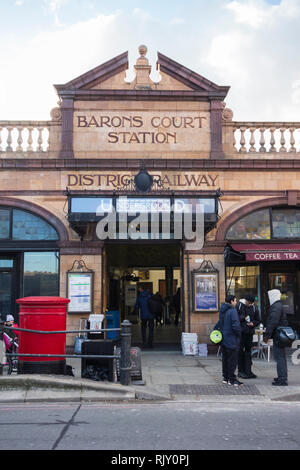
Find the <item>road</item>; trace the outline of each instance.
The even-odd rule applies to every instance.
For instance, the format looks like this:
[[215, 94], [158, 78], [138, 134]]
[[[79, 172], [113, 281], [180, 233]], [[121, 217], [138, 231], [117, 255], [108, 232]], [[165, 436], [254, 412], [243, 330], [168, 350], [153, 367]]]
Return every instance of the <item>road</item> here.
[[60, 403], [54, 404], [0, 404], [0, 417], [1, 433], [0, 446], [1, 450], [121, 450], [208, 450], [212, 449], [249, 450], [257, 449], [278, 450], [300, 450], [299, 424], [300, 420], [300, 403], [261, 403], [257, 404], [191, 403], [178, 403], [98, 404]]

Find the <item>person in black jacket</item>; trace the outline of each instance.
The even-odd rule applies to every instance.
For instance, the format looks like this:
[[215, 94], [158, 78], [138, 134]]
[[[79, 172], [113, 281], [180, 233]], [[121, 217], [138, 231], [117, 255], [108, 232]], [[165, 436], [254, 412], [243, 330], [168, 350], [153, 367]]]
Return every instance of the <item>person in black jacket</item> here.
[[240, 323], [236, 308], [237, 302], [236, 296], [228, 295], [225, 300], [225, 303], [222, 303], [219, 313], [219, 319], [218, 326], [221, 330], [222, 334], [222, 361], [223, 383], [237, 387], [244, 384], [236, 379], [235, 372], [237, 365], [241, 330]]
[[163, 310], [164, 306], [164, 302], [159, 292], [158, 292], [154, 295], [152, 295], [148, 301], [148, 304], [150, 311], [156, 320], [156, 326], [161, 325], [162, 323]]
[[237, 309], [241, 325], [241, 339], [239, 351], [238, 368], [238, 373], [239, 377], [246, 379], [254, 378], [258, 377], [251, 371], [252, 361], [251, 356], [251, 352], [253, 344], [253, 336], [255, 331], [255, 327], [259, 326], [260, 321], [260, 317], [258, 309], [255, 303], [255, 297], [249, 293], [245, 298], [246, 299], [241, 299], [238, 305]]
[[[267, 341], [274, 337], [277, 326], [288, 326], [288, 323], [286, 313], [284, 312], [282, 303], [280, 299], [281, 297], [281, 293], [277, 288], [272, 290], [268, 291], [270, 306], [267, 322], [265, 336], [265, 340]], [[272, 385], [277, 386], [288, 386], [288, 379], [287, 362], [286, 357], [285, 348], [277, 346], [275, 339], [273, 345], [274, 357], [277, 364], [277, 373], [278, 377], [273, 380]]]

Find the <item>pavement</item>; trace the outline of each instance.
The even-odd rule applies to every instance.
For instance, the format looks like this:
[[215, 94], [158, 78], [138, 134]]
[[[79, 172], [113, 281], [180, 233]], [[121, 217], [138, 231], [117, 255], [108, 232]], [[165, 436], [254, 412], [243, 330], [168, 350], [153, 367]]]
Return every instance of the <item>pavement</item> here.
[[252, 370], [257, 375], [257, 379], [240, 379], [245, 384], [241, 387], [237, 388], [222, 384], [221, 359], [216, 355], [211, 354], [205, 357], [193, 356], [183, 356], [181, 351], [154, 350], [143, 350], [141, 354], [142, 370], [142, 381], [132, 381], [131, 386], [123, 386], [119, 383], [96, 381], [81, 378], [81, 359], [67, 359], [67, 364], [73, 367], [74, 376], [14, 374], [0, 376], [0, 403], [59, 402], [93, 402], [97, 401], [108, 402], [133, 402], [166, 401], [191, 402], [250, 403], [284, 401], [290, 401], [300, 402], [300, 365], [293, 364], [291, 360], [292, 350], [288, 355], [289, 387], [275, 387], [270, 384], [276, 375], [276, 364], [271, 358], [270, 363], [263, 359], [254, 359]]

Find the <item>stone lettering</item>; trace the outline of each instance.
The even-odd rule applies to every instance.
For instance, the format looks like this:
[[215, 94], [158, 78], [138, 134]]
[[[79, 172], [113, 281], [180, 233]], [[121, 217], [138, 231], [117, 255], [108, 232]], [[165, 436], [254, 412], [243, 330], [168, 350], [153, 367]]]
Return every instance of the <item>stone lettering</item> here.
[[[89, 186], [119, 188], [127, 185], [134, 175], [128, 174], [113, 173], [107, 174], [86, 174], [80, 173], [78, 174], [67, 174], [67, 186], [73, 187], [76, 186]], [[218, 175], [204, 174], [163, 174], [155, 174], [152, 175], [155, 180], [161, 182], [165, 188], [174, 187], [192, 187], [199, 188], [215, 186]], [[298, 255], [294, 253], [284, 253], [281, 258], [288, 259], [298, 259]], [[256, 256], [260, 256], [262, 254], [256, 254]]]
[[[105, 142], [112, 144], [175, 144], [180, 143], [177, 131], [179, 129], [183, 130], [199, 129], [203, 127], [203, 123], [207, 118], [204, 116], [175, 116], [171, 114], [170, 116], [148, 115], [144, 116], [136, 115], [128, 116], [130, 115], [101, 115], [94, 114], [90, 115], [77, 115], [77, 128], [100, 129], [112, 128], [109, 132], [103, 136]], [[146, 129], [139, 132], [132, 132], [131, 128], [140, 128], [145, 127]]]

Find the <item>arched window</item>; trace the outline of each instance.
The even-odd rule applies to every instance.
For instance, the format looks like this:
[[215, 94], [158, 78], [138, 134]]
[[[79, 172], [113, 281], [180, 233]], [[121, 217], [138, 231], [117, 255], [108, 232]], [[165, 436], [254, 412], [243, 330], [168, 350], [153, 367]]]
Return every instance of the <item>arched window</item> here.
[[284, 208], [269, 208], [256, 211], [253, 212], [240, 219], [231, 226], [227, 232], [226, 237], [227, 240], [260, 240], [283, 239], [295, 239], [300, 238], [300, 208]]
[[43, 219], [29, 212], [23, 210], [12, 208], [0, 208], [0, 241], [9, 240], [46, 241], [55, 241], [59, 239], [57, 231], [47, 222]]
[[55, 228], [45, 219], [26, 210], [12, 206], [0, 206], [0, 315], [5, 321], [6, 315], [11, 314], [18, 320], [18, 311], [16, 303], [16, 298], [32, 296], [59, 296], [59, 253], [57, 242], [60, 237]]

